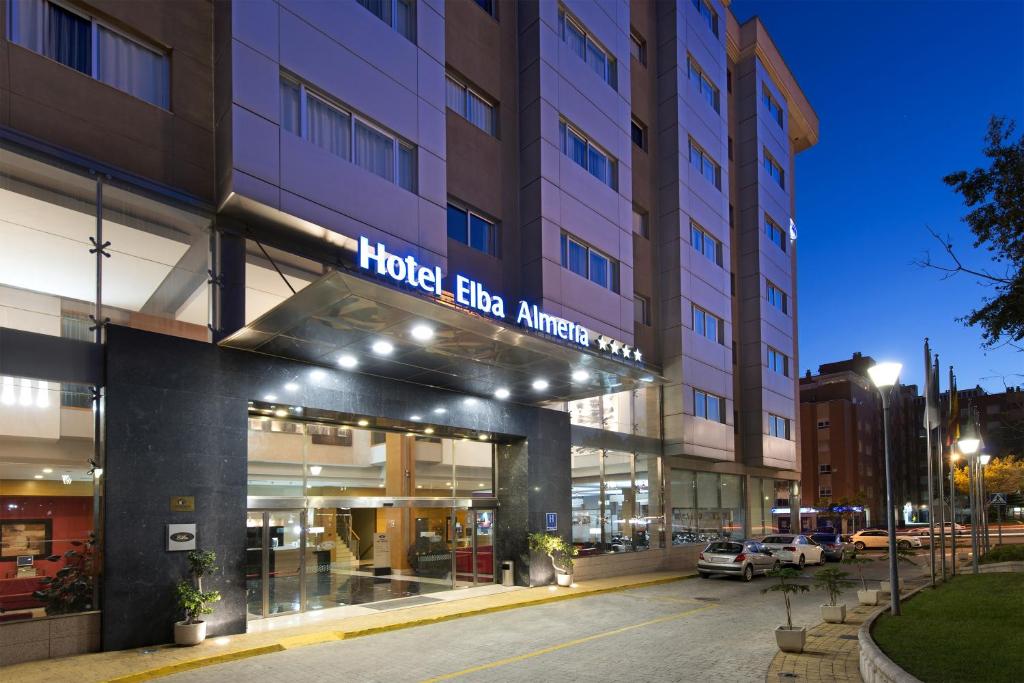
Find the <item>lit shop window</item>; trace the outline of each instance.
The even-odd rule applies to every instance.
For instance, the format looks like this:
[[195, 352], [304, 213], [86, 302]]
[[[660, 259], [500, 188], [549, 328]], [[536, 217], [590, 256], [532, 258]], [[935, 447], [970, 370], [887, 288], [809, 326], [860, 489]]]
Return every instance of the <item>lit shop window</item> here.
[[446, 103], [447, 107], [492, 136], [496, 135], [496, 114], [494, 106], [471, 88], [449, 75], [447, 81]]
[[698, 417], [721, 423], [725, 423], [725, 399], [698, 389], [694, 389], [694, 414]]
[[475, 212], [450, 203], [447, 207], [447, 225], [448, 237], [453, 240], [469, 246], [481, 252], [495, 256], [500, 256], [500, 245], [498, 235], [498, 228], [495, 223]]
[[617, 88], [616, 61], [609, 53], [594, 40], [577, 20], [567, 16], [563, 9], [559, 14], [559, 33], [562, 40], [566, 42], [571, 51], [584, 61], [599, 77], [610, 85], [613, 89]]
[[597, 284], [615, 292], [619, 292], [619, 265], [617, 261], [563, 233], [561, 237], [561, 266], [592, 281]]
[[409, 40], [415, 43], [415, 8], [413, 0], [357, 0], [357, 2], [389, 26]]
[[617, 189], [617, 164], [613, 158], [595, 145], [577, 129], [562, 120], [559, 126], [561, 152], [567, 156], [599, 180], [613, 189]]
[[712, 159], [710, 155], [706, 152], [691, 138], [689, 141], [689, 160], [692, 166], [708, 180], [716, 189], [721, 189], [721, 168], [719, 164]]
[[368, 120], [358, 116], [309, 89], [306, 84], [281, 76], [281, 124], [284, 129], [352, 163], [408, 190], [415, 191], [415, 149], [413, 145], [391, 134]]
[[695, 250], [716, 265], [721, 266], [723, 261], [722, 250], [722, 243], [691, 221], [690, 229], [691, 231], [691, 244]]
[[692, 0], [692, 3], [699, 13], [702, 19], [708, 28], [716, 37], [719, 35], [718, 28], [718, 15], [712, 7], [709, 0]]
[[688, 75], [692, 86], [702, 97], [716, 112], [720, 112], [720, 93], [718, 89], [699, 65], [695, 61], [692, 57], [688, 57]]

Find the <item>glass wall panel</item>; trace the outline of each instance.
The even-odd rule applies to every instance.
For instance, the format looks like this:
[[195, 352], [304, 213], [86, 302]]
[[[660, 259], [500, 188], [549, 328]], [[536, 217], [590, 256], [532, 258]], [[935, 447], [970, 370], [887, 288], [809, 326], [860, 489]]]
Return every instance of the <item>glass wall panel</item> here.
[[660, 438], [660, 390], [656, 387], [652, 387], [571, 401], [566, 403], [572, 424], [611, 431], [627, 433]]
[[605, 451], [603, 459], [604, 463], [604, 494], [605, 508], [603, 518], [604, 536], [611, 552], [622, 552], [634, 549], [632, 537], [632, 527], [631, 522], [635, 516], [636, 504], [636, 493], [632, 480], [632, 454], [618, 451]]
[[703, 543], [720, 538], [742, 538], [744, 534], [744, 509], [741, 476], [733, 475], [672, 469], [670, 473], [670, 481], [672, 496], [672, 541], [674, 545], [689, 543]]
[[637, 550], [664, 547], [665, 534], [663, 493], [659, 476], [658, 456], [642, 454], [635, 454], [635, 486], [637, 501], [637, 507], [634, 537], [634, 546]]
[[324, 271], [322, 264], [264, 245], [262, 250], [255, 241], [246, 240], [245, 295], [245, 322], [249, 324], [290, 297], [321, 276]]
[[494, 448], [492, 443], [464, 439], [460, 440], [445, 440], [444, 443], [449, 444], [453, 455], [455, 467], [455, 485], [454, 490], [456, 496], [487, 497], [494, 497], [493, 476]]
[[601, 518], [602, 514], [601, 475], [601, 450], [573, 446], [571, 450], [572, 541], [580, 550], [580, 556], [592, 555], [602, 551], [603, 544]]

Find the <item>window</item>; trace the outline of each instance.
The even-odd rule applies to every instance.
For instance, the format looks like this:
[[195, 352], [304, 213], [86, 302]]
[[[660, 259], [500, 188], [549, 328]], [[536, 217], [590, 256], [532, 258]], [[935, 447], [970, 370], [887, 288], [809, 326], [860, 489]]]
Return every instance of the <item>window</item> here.
[[789, 378], [789, 360], [788, 356], [770, 346], [768, 346], [767, 359], [768, 368], [773, 371], [783, 375]]
[[635, 322], [645, 326], [651, 326], [651, 306], [650, 299], [641, 295], [637, 294], [634, 297], [634, 316]]
[[732, 94], [732, 71], [727, 69], [727, 92]]
[[779, 126], [783, 127], [783, 112], [781, 107], [771, 93], [766, 84], [762, 84], [762, 99], [771, 116], [775, 119]]
[[570, 17], [562, 9], [559, 13], [559, 32], [562, 40], [567, 43], [570, 50], [588, 64], [597, 75], [614, 89], [617, 88], [616, 60], [594, 40], [576, 20]]
[[725, 423], [725, 399], [698, 389], [694, 389], [694, 403], [696, 416], [716, 422]]
[[831, 474], [831, 465], [827, 463], [819, 464], [819, 474]]
[[357, 116], [321, 96], [310, 91], [306, 86], [283, 75], [280, 80], [281, 92], [281, 122], [284, 129], [411, 192], [415, 185], [415, 148], [409, 143], [386, 132], [367, 120]]
[[763, 152], [764, 157], [763, 164], [770, 177], [771, 177], [783, 188], [785, 187], [784, 180], [784, 171], [781, 166], [768, 152], [766, 147]]
[[646, 66], [647, 62], [646, 43], [635, 31], [631, 31], [630, 36], [630, 50], [631, 56], [635, 59], [642, 65]]
[[691, 85], [716, 112], [720, 112], [720, 95], [719, 90], [692, 57], [688, 56], [688, 72]]
[[690, 227], [691, 237], [691, 243], [694, 249], [710, 261], [718, 266], [722, 266], [723, 261], [722, 248], [722, 243], [691, 221]]
[[769, 240], [784, 252], [786, 251], [786, 243], [785, 234], [781, 227], [776, 223], [765, 213], [765, 233]]
[[75, 10], [44, 0], [22, 0], [10, 3], [10, 38], [16, 43], [145, 101], [165, 109], [170, 107], [169, 74], [169, 57], [165, 52], [147, 46], [99, 22], [81, 10]]
[[415, 22], [414, 0], [357, 0], [357, 2], [410, 41], [415, 42]]
[[689, 142], [689, 160], [692, 166], [699, 172], [713, 185], [717, 188], [721, 190], [721, 170], [719, 165], [696, 143], [690, 137]]
[[494, 106], [473, 90], [448, 74], [447, 81], [446, 103], [447, 107], [492, 136], [496, 135], [496, 118]]
[[561, 266], [571, 271], [586, 278], [599, 285], [615, 292], [619, 292], [619, 266], [618, 262], [592, 248], [587, 246], [563, 233], [561, 237]]
[[638, 234], [645, 238], [649, 239], [650, 235], [649, 230], [649, 214], [642, 209], [634, 205], [633, 210], [633, 229], [634, 233]]
[[634, 118], [631, 118], [631, 137], [634, 144], [642, 150], [647, 150], [647, 127]]
[[817, 420], [817, 429], [830, 429], [830, 420]]
[[788, 313], [788, 296], [772, 283], [770, 281], [766, 281], [766, 297], [770, 304], [778, 309], [783, 313]]
[[718, 343], [724, 343], [724, 321], [720, 318], [701, 308], [695, 305], [692, 305], [693, 328], [696, 333], [707, 338], [712, 341]]
[[617, 165], [614, 159], [591, 143], [585, 136], [572, 126], [562, 121], [559, 128], [561, 152], [567, 156], [589, 172], [599, 180], [608, 185], [613, 189], [617, 189]]
[[826, 498], [831, 497], [832, 493], [830, 487], [819, 487], [819, 497]]
[[718, 16], [714, 9], [711, 7], [710, 0], [692, 0], [692, 3], [697, 10], [710, 31], [717, 37], [719, 35], [718, 28]]
[[494, 0], [474, 0], [478, 6], [491, 16], [496, 16], [495, 14], [496, 4]]
[[785, 439], [790, 439], [790, 419], [772, 414], [769, 414], [769, 435]]
[[498, 235], [498, 228], [495, 223], [474, 212], [449, 203], [447, 207], [447, 230], [449, 239], [459, 242], [479, 251], [494, 256], [500, 256], [500, 241]]

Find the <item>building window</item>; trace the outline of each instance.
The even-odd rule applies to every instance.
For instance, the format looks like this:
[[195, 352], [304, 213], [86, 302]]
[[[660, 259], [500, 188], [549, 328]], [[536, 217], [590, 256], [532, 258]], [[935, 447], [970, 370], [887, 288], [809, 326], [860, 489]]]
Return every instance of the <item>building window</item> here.
[[790, 419], [772, 414], [769, 414], [769, 435], [785, 439], [790, 439]]
[[727, 71], [727, 92], [732, 94], [732, 73], [731, 69]]
[[689, 140], [689, 160], [692, 166], [708, 180], [716, 189], [721, 189], [721, 170], [720, 165], [716, 162], [691, 138]]
[[819, 464], [819, 474], [831, 474], [831, 465], [827, 463]]
[[718, 266], [722, 266], [723, 260], [723, 254], [722, 243], [691, 221], [690, 227], [691, 239], [691, 243], [694, 249], [710, 261]]
[[587, 139], [582, 133], [565, 121], [561, 121], [559, 129], [561, 152], [567, 156], [598, 179], [613, 189], [617, 189], [617, 165], [614, 159]]
[[692, 57], [688, 55], [688, 72], [691, 85], [716, 112], [720, 112], [720, 95], [719, 90]]
[[766, 297], [769, 303], [783, 313], [788, 313], [788, 297], [784, 292], [769, 281], [766, 281]]
[[647, 128], [635, 118], [631, 118], [631, 137], [634, 144], [642, 150], [647, 150]]
[[496, 17], [495, 11], [496, 9], [496, 4], [494, 0], [474, 0], [476, 4], [488, 14], [492, 16], [492, 17]]
[[646, 66], [647, 62], [647, 53], [646, 42], [635, 31], [631, 31], [630, 36], [630, 52], [632, 57], [638, 61], [641, 65]]
[[589, 35], [579, 22], [567, 15], [562, 9], [559, 13], [559, 32], [562, 39], [568, 46], [570, 50], [591, 67], [594, 72], [614, 89], [617, 88], [616, 63], [615, 59]]
[[500, 256], [500, 244], [497, 225], [476, 212], [449, 203], [447, 207], [447, 230], [449, 239], [459, 242], [479, 251], [496, 257]]
[[694, 399], [695, 416], [719, 423], [725, 423], [725, 399], [698, 389], [693, 389]]
[[717, 12], [713, 9], [709, 0], [692, 0], [692, 3], [697, 10], [710, 31], [717, 37], [719, 35], [718, 22], [718, 17]]
[[414, 0], [357, 0], [357, 2], [410, 41], [415, 42], [415, 30], [416, 22], [415, 17]]
[[766, 84], [762, 84], [762, 99], [766, 107], [770, 114], [776, 121], [781, 128], [783, 125], [783, 112], [781, 107], [771, 93]]
[[722, 319], [695, 305], [692, 305], [692, 318], [693, 328], [696, 333], [716, 343], [724, 344], [725, 331], [724, 322]]
[[770, 155], [766, 148], [763, 151], [764, 158], [763, 163], [765, 169], [772, 178], [778, 183], [780, 187], [785, 188], [784, 177], [784, 171], [780, 164]]
[[415, 149], [413, 145], [385, 131], [376, 124], [354, 114], [324, 97], [309, 90], [306, 85], [282, 75], [280, 82], [281, 88], [281, 122], [284, 129], [409, 191], [415, 191]]
[[783, 375], [789, 378], [789, 360], [788, 356], [770, 346], [768, 346], [767, 359], [768, 368], [773, 371]]
[[819, 487], [819, 497], [824, 498], [831, 497], [832, 493], [830, 487]]
[[817, 429], [830, 429], [830, 420], [818, 420], [817, 423]]
[[645, 326], [651, 326], [651, 306], [650, 299], [641, 295], [637, 294], [634, 297], [634, 314], [635, 322]]
[[477, 127], [491, 135], [496, 135], [496, 122], [495, 107], [471, 88], [467, 86], [452, 76], [448, 74], [446, 100], [447, 107], [461, 116]]
[[765, 233], [769, 240], [784, 252], [786, 251], [786, 244], [785, 233], [780, 226], [776, 223], [765, 213]]
[[563, 233], [561, 237], [561, 266], [603, 287], [615, 292], [619, 292], [619, 265], [617, 261]]
[[166, 109], [170, 108], [169, 75], [169, 57], [164, 51], [144, 44], [97, 20], [83, 11], [43, 0], [21, 0], [9, 3], [10, 37], [12, 41], [156, 106]]
[[634, 205], [633, 210], [633, 232], [649, 240], [650, 235], [649, 230], [649, 214], [642, 209]]

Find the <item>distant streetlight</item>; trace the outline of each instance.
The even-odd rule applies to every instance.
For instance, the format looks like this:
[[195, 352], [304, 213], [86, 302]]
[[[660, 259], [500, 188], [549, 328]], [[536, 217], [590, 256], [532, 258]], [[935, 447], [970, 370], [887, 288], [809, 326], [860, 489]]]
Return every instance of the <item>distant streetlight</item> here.
[[891, 615], [900, 616], [899, 579], [897, 561], [896, 527], [894, 509], [894, 484], [892, 474], [893, 467], [889, 440], [889, 395], [893, 386], [897, 383], [903, 364], [892, 362], [876, 363], [868, 370], [868, 374], [879, 392], [883, 407], [883, 426], [886, 484], [886, 504], [888, 531], [890, 596]]
[[969, 493], [969, 505], [971, 512], [972, 573], [979, 574], [978, 564], [978, 528], [975, 471], [977, 467], [977, 452], [980, 446], [980, 440], [973, 435], [973, 424], [968, 424], [963, 437], [958, 442], [959, 448], [968, 461]]

